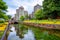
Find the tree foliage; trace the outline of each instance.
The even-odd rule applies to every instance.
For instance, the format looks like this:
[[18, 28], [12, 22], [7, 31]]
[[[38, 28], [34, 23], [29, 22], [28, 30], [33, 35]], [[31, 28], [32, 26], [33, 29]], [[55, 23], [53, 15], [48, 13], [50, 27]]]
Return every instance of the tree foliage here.
[[43, 19], [44, 17], [43, 10], [41, 8], [39, 11], [38, 9], [35, 13], [36, 20], [37, 19]]
[[6, 18], [8, 18], [5, 12], [6, 10], [7, 12], [7, 8], [8, 8], [6, 4], [3, 0], [0, 0], [0, 18], [8, 19]]
[[25, 15], [25, 19], [28, 19], [28, 15]]
[[24, 16], [21, 16], [20, 19], [22, 21], [25, 19]]
[[7, 7], [6, 3], [4, 2], [2, 1], [4, 0], [0, 0], [0, 11], [6, 11]]
[[55, 17], [60, 16], [60, 0], [44, 0], [43, 5], [43, 11], [46, 16], [46, 17], [53, 18], [57, 18]]
[[11, 15], [7, 15], [9, 20], [10, 18], [11, 20]]

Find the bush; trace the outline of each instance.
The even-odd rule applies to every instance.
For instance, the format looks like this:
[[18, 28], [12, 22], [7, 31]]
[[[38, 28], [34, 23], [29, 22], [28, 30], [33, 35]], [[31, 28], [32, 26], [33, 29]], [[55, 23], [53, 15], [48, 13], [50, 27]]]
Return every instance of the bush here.
[[4, 23], [4, 21], [2, 20], [0, 20], [0, 23]]
[[37, 10], [34, 15], [35, 15], [36, 19], [40, 20], [45, 18], [45, 16], [42, 9], [38, 10]]
[[25, 19], [24, 16], [21, 16], [20, 19], [22, 21]]

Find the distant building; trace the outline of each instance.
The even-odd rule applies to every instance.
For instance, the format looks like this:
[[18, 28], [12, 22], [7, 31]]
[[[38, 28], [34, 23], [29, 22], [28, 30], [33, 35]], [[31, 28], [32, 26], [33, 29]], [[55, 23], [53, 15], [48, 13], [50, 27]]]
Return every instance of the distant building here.
[[31, 16], [32, 14], [32, 18], [34, 18], [34, 12], [32, 12]]
[[19, 8], [19, 14], [20, 16], [18, 17], [24, 16], [24, 7], [22, 6], [20, 7]]
[[16, 19], [16, 13], [15, 15], [15, 21]]
[[33, 10], [32, 14], [34, 18], [34, 14], [37, 10], [42, 9], [42, 5], [41, 7], [38, 3], [35, 7], [34, 5], [34, 12]]
[[33, 17], [33, 15], [31, 14], [29, 14], [29, 19], [32, 19]]
[[24, 11], [24, 15], [25, 19], [28, 19], [28, 11]]
[[17, 20], [18, 20], [20, 15], [19, 14], [19, 9], [16, 9], [16, 15], [15, 13], [16, 19]]
[[42, 5], [41, 7], [38, 3], [35, 7], [34, 5], [34, 12], [42, 8]]
[[24, 16], [28, 15], [28, 12], [24, 10], [24, 7], [22, 6], [20, 7], [18, 8], [20, 9], [16, 9], [15, 19], [18, 20], [20, 20], [21, 15], [22, 16], [26, 17]]
[[28, 11], [24, 11], [24, 14], [25, 16], [28, 15]]

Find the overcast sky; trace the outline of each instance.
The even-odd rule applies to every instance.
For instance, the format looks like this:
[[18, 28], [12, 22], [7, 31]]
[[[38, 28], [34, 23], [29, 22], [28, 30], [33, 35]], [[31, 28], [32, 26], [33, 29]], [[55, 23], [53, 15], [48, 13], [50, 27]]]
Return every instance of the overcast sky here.
[[16, 8], [17, 9], [21, 6], [23, 6], [26, 11], [27, 9], [28, 13], [31, 13], [32, 12], [35, 5], [37, 4], [42, 5], [42, 1], [44, 0], [4, 0], [7, 4], [8, 5], [8, 9], [6, 10], [8, 10], [7, 15], [12, 15], [13, 17], [16, 12]]

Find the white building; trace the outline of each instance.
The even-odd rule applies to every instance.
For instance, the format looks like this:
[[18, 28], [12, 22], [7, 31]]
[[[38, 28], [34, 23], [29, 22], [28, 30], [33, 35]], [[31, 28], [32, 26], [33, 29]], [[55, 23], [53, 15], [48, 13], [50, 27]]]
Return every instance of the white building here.
[[37, 10], [42, 9], [42, 5], [41, 7], [38, 3], [35, 7], [34, 5], [34, 11], [32, 13], [32, 17], [35, 18], [35, 16], [34, 15]]
[[24, 14], [25, 16], [28, 15], [28, 11], [24, 11]]
[[16, 9], [16, 15], [15, 13], [16, 19], [17, 20], [19, 20], [19, 15], [20, 17], [19, 13], [19, 9]]
[[28, 19], [28, 11], [24, 11], [24, 15], [25, 19]]
[[41, 7], [38, 3], [35, 7], [34, 5], [34, 12], [42, 8], [42, 5]]
[[24, 16], [28, 14], [28, 12], [26, 11], [24, 11], [24, 7], [22, 6], [20, 7], [18, 8], [20, 9], [16, 9], [15, 19], [18, 20], [20, 20], [20, 17], [22, 16], [26, 17]]
[[20, 7], [19, 8], [19, 17], [24, 16], [24, 7], [22, 6]]

